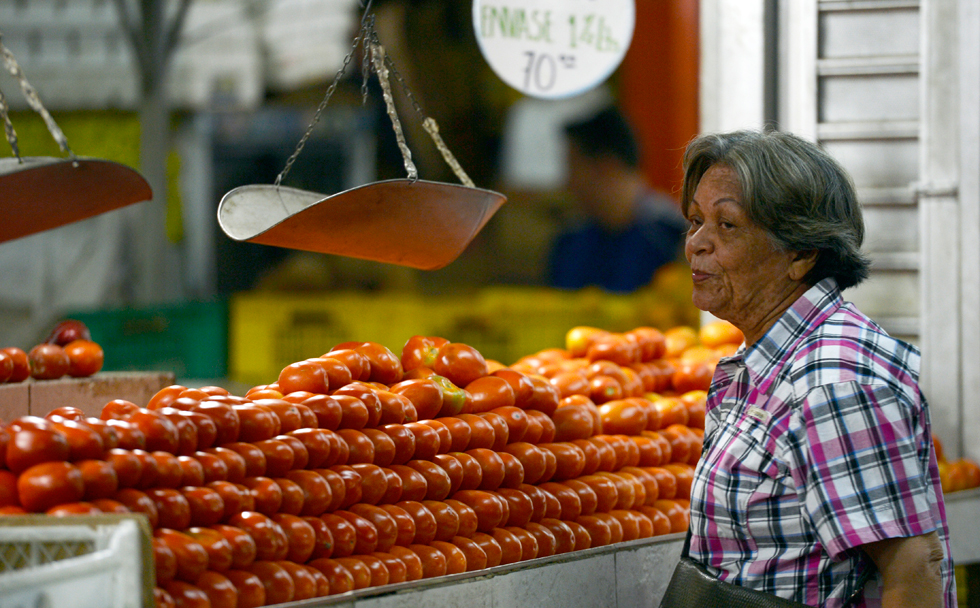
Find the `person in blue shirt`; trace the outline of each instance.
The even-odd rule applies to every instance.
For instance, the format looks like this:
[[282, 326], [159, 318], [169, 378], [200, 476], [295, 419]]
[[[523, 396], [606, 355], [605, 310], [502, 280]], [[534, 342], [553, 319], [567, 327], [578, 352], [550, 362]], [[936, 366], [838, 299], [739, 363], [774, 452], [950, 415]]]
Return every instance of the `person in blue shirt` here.
[[549, 284], [556, 287], [570, 290], [596, 285], [612, 292], [630, 292], [649, 284], [658, 267], [679, 259], [687, 224], [673, 200], [649, 186], [639, 167], [639, 146], [630, 124], [616, 107], [608, 107], [583, 120], [566, 125], [564, 131], [568, 141], [568, 173], [567, 190], [582, 211], [582, 219], [558, 235], [552, 246], [549, 258]]

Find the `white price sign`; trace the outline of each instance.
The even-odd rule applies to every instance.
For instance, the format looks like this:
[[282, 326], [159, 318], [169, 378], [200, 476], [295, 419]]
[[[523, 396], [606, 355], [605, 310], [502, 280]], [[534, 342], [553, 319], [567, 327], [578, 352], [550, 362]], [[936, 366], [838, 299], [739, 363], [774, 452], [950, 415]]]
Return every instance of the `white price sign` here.
[[621, 62], [630, 44], [635, 24], [635, 0], [474, 0], [473, 7], [474, 28], [482, 53], [496, 74], [509, 85], [529, 96], [550, 99], [569, 97], [586, 91], [605, 81]]

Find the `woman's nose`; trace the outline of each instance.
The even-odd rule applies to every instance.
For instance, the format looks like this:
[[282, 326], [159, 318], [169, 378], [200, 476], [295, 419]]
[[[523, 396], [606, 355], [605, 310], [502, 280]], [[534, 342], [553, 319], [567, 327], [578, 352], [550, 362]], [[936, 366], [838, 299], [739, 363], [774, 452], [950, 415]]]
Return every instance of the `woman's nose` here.
[[688, 232], [685, 241], [685, 254], [689, 261], [692, 256], [699, 253], [704, 253], [710, 248], [710, 239], [705, 233], [705, 226], [691, 228]]

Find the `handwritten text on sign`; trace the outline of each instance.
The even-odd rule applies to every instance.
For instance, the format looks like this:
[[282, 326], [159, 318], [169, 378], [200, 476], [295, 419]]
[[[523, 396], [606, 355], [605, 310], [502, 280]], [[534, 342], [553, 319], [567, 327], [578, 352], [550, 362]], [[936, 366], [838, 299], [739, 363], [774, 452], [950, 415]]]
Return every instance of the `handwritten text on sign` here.
[[561, 98], [583, 92], [603, 82], [621, 62], [632, 36], [635, 17], [633, 0], [475, 0], [473, 12], [474, 26], [482, 52], [493, 69], [506, 83], [528, 95], [547, 98]]

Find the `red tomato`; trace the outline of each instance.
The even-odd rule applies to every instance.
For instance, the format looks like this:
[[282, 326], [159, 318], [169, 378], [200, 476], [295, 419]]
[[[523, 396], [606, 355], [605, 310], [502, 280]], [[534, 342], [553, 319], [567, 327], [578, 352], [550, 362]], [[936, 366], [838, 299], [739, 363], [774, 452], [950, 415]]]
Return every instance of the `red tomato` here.
[[310, 470], [294, 470], [287, 473], [285, 478], [299, 485], [303, 492], [303, 505], [299, 514], [305, 516], [317, 516], [325, 512], [330, 505], [333, 497], [330, 485], [322, 475]]
[[324, 465], [331, 457], [333, 450], [332, 432], [325, 429], [315, 428], [301, 428], [288, 433], [287, 436], [296, 438], [302, 443], [306, 450], [307, 454], [307, 461], [306, 468], [318, 468]]
[[280, 392], [284, 395], [298, 391], [303, 391], [318, 394], [326, 394], [329, 389], [329, 381], [325, 369], [317, 363], [309, 360], [290, 364], [281, 370], [277, 383], [280, 388]]
[[232, 405], [211, 399], [203, 401], [192, 407], [191, 411], [206, 415], [212, 419], [216, 426], [217, 432], [214, 443], [220, 445], [237, 441], [240, 430], [240, 420]]
[[446, 574], [456, 574], [468, 571], [468, 564], [466, 555], [460, 548], [451, 542], [439, 541], [432, 541], [431, 546], [441, 552], [446, 557]]
[[553, 441], [556, 433], [556, 427], [554, 421], [550, 416], [538, 410], [525, 410], [530, 420], [535, 420], [541, 429], [540, 434], [536, 440], [532, 442], [529, 438], [525, 438], [527, 441], [538, 444], [543, 443], [549, 443]]
[[545, 471], [546, 462], [544, 453], [536, 446], [526, 442], [517, 442], [506, 445], [502, 452], [512, 455], [519, 461], [523, 468], [524, 478], [523, 482], [532, 484], [539, 481]]
[[437, 417], [442, 409], [443, 401], [443, 391], [440, 384], [430, 378], [413, 378], [415, 379], [404, 380], [391, 386], [391, 392], [407, 398], [413, 405], [419, 419], [431, 419]]
[[28, 360], [30, 368], [31, 377], [40, 380], [55, 379], [60, 378], [66, 374], [70, 366], [70, 360], [61, 345], [43, 343], [33, 347], [28, 353]]
[[295, 584], [287, 571], [275, 561], [263, 560], [258, 560], [250, 565], [246, 570], [257, 576], [265, 587], [266, 604], [274, 604], [292, 601], [295, 591]]
[[332, 556], [337, 557], [345, 557], [353, 554], [357, 543], [357, 531], [352, 523], [340, 516], [334, 513], [328, 513], [320, 516], [320, 520], [324, 522], [328, 528], [333, 539]]
[[383, 504], [378, 507], [382, 509], [391, 517], [395, 524], [396, 528], [396, 536], [393, 544], [407, 546], [413, 543], [417, 533], [417, 530], [414, 519], [405, 509], [394, 504]]
[[22, 381], [30, 377], [30, 364], [27, 354], [22, 349], [15, 347], [4, 347], [0, 352], [4, 353], [11, 359], [12, 365], [11, 373], [6, 382], [14, 383]]
[[392, 465], [389, 469], [401, 479], [401, 487], [400, 500], [408, 500], [419, 501], [425, 499], [428, 492], [428, 484], [426, 479], [420, 472], [413, 468], [406, 465]]
[[154, 536], [160, 539], [169, 547], [176, 557], [177, 567], [175, 578], [183, 581], [190, 582], [196, 581], [208, 566], [208, 553], [204, 547], [187, 534], [169, 528], [159, 528], [154, 532]]
[[[433, 461], [438, 465], [446, 472], [450, 479], [450, 486], [449, 495], [460, 489], [465, 480], [471, 476], [470, 469], [477, 475], [479, 475], [479, 468], [473, 459], [467, 458], [468, 467], [464, 467], [463, 461], [458, 458], [463, 453], [452, 453], [448, 454], [440, 454], [434, 457]], [[471, 483], [476, 484], [466, 489], [475, 488], [479, 483], [479, 477], [471, 481], [465, 481], [468, 485]]]
[[[238, 440], [242, 442], [254, 442], [272, 438], [280, 433], [281, 424], [280, 419], [268, 405], [253, 403], [234, 405], [233, 407], [239, 418], [240, 423]], [[261, 400], [267, 402], [271, 400]]]
[[495, 528], [492, 533], [492, 537], [500, 548], [501, 553], [499, 563], [504, 564], [515, 563], [523, 559], [524, 547], [520, 538], [515, 534], [509, 530], [504, 528]]
[[504, 512], [507, 505], [505, 500], [492, 493], [479, 490], [464, 490], [453, 495], [453, 499], [468, 505], [476, 512], [478, 519], [478, 531], [488, 533], [505, 522], [507, 513]]
[[75, 502], [73, 503], [66, 503], [58, 505], [47, 510], [45, 514], [51, 516], [93, 515], [103, 513], [98, 507], [91, 503], [87, 502]]
[[293, 459], [291, 469], [303, 469], [308, 466], [309, 458], [309, 453], [304, 443], [298, 438], [294, 436], [281, 434], [274, 437], [273, 440], [279, 441], [286, 444], [293, 453]]
[[350, 571], [337, 561], [329, 558], [319, 558], [311, 561], [308, 565], [322, 573], [327, 578], [329, 585], [329, 593], [333, 595], [350, 591], [354, 589], [354, 578]]
[[466, 537], [470, 537], [477, 531], [479, 524], [479, 520], [475, 510], [467, 504], [457, 500], [447, 498], [444, 502], [458, 514], [459, 518], [459, 526], [457, 531], [457, 535]]
[[254, 505], [254, 510], [267, 516], [271, 516], [279, 512], [283, 497], [281, 488], [273, 479], [263, 476], [258, 477], [250, 477], [243, 480], [243, 485], [248, 488], [253, 499]]
[[448, 340], [440, 337], [435, 337], [415, 335], [408, 339], [402, 349], [401, 357], [400, 359], [405, 372], [421, 367], [432, 368], [437, 354], [440, 347], [448, 343]]
[[[414, 432], [404, 424], [389, 424], [383, 426], [378, 430], [388, 436], [391, 440], [394, 447], [394, 451], [391, 460], [388, 464], [404, 464], [413, 458], [416, 450], [417, 440]], [[377, 444], [375, 444], [376, 452], [377, 458]], [[389, 466], [387, 464], [379, 466]]]
[[170, 547], [161, 538], [151, 537], [153, 552], [153, 558], [156, 576], [156, 584], [159, 585], [165, 584], [173, 579], [176, 574], [177, 568], [176, 556]]
[[[233, 442], [220, 447], [237, 453], [243, 459], [245, 466], [244, 473], [244, 477], [252, 477], [265, 475], [266, 469], [266, 460], [264, 452], [253, 444], [242, 442]], [[217, 453], [209, 452], [217, 455]]]
[[104, 352], [100, 345], [90, 340], [81, 339], [70, 342], [64, 346], [64, 351], [68, 358], [69, 364], [67, 374], [73, 377], [85, 377], [93, 375], [101, 370], [104, 360]]
[[530, 397], [522, 406], [525, 411], [539, 411], [550, 417], [558, 407], [561, 395], [557, 388], [545, 378], [538, 376], [526, 376], [529, 380], [533, 389]]
[[371, 372], [371, 364], [365, 355], [351, 348], [342, 348], [336, 347], [321, 357], [326, 358], [333, 358], [342, 362], [349, 370], [353, 380], [368, 380]]
[[115, 494], [118, 489], [118, 478], [116, 472], [111, 463], [101, 460], [84, 460], [74, 463], [82, 475], [84, 487], [84, 499], [89, 500], [100, 498], [108, 498]]
[[[481, 570], [487, 567], [488, 562], [486, 553], [477, 542], [469, 538], [461, 536], [456, 536], [451, 541], [462, 553], [465, 559], [466, 567], [466, 571], [472, 571]], [[450, 555], [447, 554], [447, 560]]]
[[434, 372], [448, 379], [457, 386], [464, 387], [475, 380], [488, 374], [487, 364], [481, 353], [476, 349], [466, 344], [450, 342], [441, 346], [437, 352], [432, 367]]
[[498, 376], [489, 375], [477, 378], [464, 387], [469, 396], [467, 411], [471, 413], [487, 412], [496, 408], [514, 406], [515, 400], [514, 390], [506, 380]]
[[[473, 427], [465, 420], [455, 416], [448, 416], [429, 421], [423, 421], [423, 423], [434, 427], [438, 431], [442, 432], [441, 429], [445, 428], [450, 439], [449, 450], [440, 449], [440, 453], [453, 452], [462, 452], [468, 447], [473, 434]], [[445, 442], [441, 445], [445, 447]]]
[[348, 465], [335, 465], [329, 469], [338, 474], [344, 482], [344, 487], [343, 498], [340, 504], [340, 508], [345, 508], [360, 501], [363, 495], [362, 478], [359, 472]]
[[362, 400], [355, 396], [348, 394], [336, 394], [331, 397], [339, 406], [341, 411], [341, 418], [336, 429], [361, 429], [368, 425], [371, 415], [367, 405]]
[[84, 496], [84, 477], [77, 467], [67, 462], [45, 462], [33, 466], [22, 472], [17, 479], [17, 488], [20, 505], [28, 511], [35, 512], [45, 511], [58, 504], [76, 502]]
[[351, 370], [339, 359], [332, 357], [317, 357], [306, 361], [316, 363], [323, 369], [327, 379], [328, 390], [332, 391], [348, 384], [354, 380]]
[[414, 544], [406, 548], [418, 556], [421, 562], [423, 579], [432, 578], [445, 575], [447, 572], [447, 561], [445, 555], [440, 551], [434, 547], [427, 545]]
[[361, 353], [368, 361], [370, 365], [370, 371], [369, 380], [379, 382], [389, 386], [395, 384], [401, 380], [403, 375], [403, 367], [400, 358], [385, 346], [375, 342], [365, 342], [354, 348], [355, 351]]
[[314, 535], [312, 550], [308, 558], [309, 559], [330, 558], [334, 549], [334, 543], [333, 536], [330, 529], [324, 521], [318, 517], [306, 516], [301, 518], [309, 525], [313, 531]]
[[288, 540], [285, 533], [277, 523], [266, 515], [253, 511], [245, 511], [228, 518], [228, 524], [243, 529], [252, 537], [256, 545], [256, 559], [261, 560], [274, 560], [283, 559], [288, 553]]
[[357, 514], [347, 510], [338, 510], [335, 514], [352, 524], [356, 533], [356, 540], [354, 550], [354, 554], [369, 554], [377, 549], [379, 538], [379, 532], [376, 526], [369, 520]]
[[185, 486], [179, 489], [186, 499], [190, 509], [190, 526], [206, 526], [216, 524], [223, 518], [225, 510], [225, 504], [223, 499], [217, 491], [207, 487]]
[[451, 480], [449, 476], [443, 468], [433, 462], [418, 460], [408, 461], [407, 466], [417, 471], [425, 479], [427, 491], [425, 496], [427, 500], [442, 500], [449, 496], [451, 485]]
[[225, 577], [229, 579], [235, 587], [238, 593], [238, 597], [237, 608], [256, 608], [266, 605], [265, 596], [265, 588], [259, 577], [245, 570], [235, 569], [223, 573]]
[[517, 489], [501, 488], [497, 493], [501, 497], [508, 502], [508, 520], [502, 525], [520, 527], [530, 521], [533, 515], [534, 509], [534, 505], [529, 495]]
[[284, 477], [287, 472], [292, 470], [295, 456], [294, 452], [289, 445], [276, 439], [269, 439], [256, 442], [253, 445], [259, 449], [264, 454], [266, 461], [266, 469], [265, 474], [270, 477]]
[[506, 473], [504, 463], [500, 456], [492, 450], [483, 448], [469, 449], [466, 453], [474, 457], [481, 468], [482, 472], [482, 479], [478, 489], [485, 490], [495, 490], [499, 488], [504, 479]]
[[142, 408], [129, 416], [127, 420], [143, 432], [146, 438], [146, 451], [164, 451], [173, 454], [179, 453], [180, 439], [176, 426], [166, 417], [157, 411], [149, 410]]
[[549, 493], [536, 486], [531, 485], [524, 483], [518, 490], [525, 494], [531, 499], [533, 508], [530, 520], [536, 522], [545, 517], [548, 506], [548, 499]]
[[585, 464], [585, 455], [581, 448], [571, 442], [542, 443], [538, 446], [553, 453], [557, 460], [557, 467], [553, 479], [560, 480], [575, 478], [582, 474]]
[[[383, 408], [381, 400], [375, 388], [370, 385], [358, 382], [354, 382], [343, 387], [334, 392], [333, 396], [337, 398], [342, 396], [353, 397], [363, 403], [367, 410], [368, 417], [363, 426], [375, 428], [380, 423], [383, 412]], [[342, 422], [342, 427], [348, 426]]]
[[317, 420], [317, 427], [324, 429], [335, 430], [339, 428], [343, 417], [343, 411], [340, 402], [332, 397], [327, 395], [313, 395], [303, 400], [302, 404], [309, 408], [313, 413]]
[[231, 568], [236, 569], [240, 569], [248, 566], [255, 560], [257, 548], [254, 539], [243, 529], [233, 526], [221, 524], [217, 524], [209, 527], [211, 529], [221, 534], [228, 542], [231, 548]]
[[153, 500], [142, 491], [131, 488], [126, 488], [118, 490], [112, 498], [122, 504], [132, 512], [145, 515], [151, 528], [156, 528], [159, 516], [157, 511], [156, 504]]
[[[341, 507], [346, 500], [346, 493], [347, 483], [344, 477], [334, 470], [328, 469], [315, 469], [314, 471], [322, 477], [327, 483], [330, 488], [331, 494], [331, 500], [325, 512], [332, 512]], [[345, 465], [334, 465], [337, 466], [347, 466]]]
[[386, 552], [398, 541], [399, 529], [398, 524], [389, 512], [382, 508], [377, 506], [363, 503], [358, 503], [350, 507], [350, 512], [370, 522], [377, 532], [377, 543], [374, 550], [379, 551]]
[[190, 506], [188, 500], [180, 491], [170, 488], [150, 488], [145, 491], [146, 495], [155, 503], [158, 514], [158, 526], [162, 528], [168, 528], [183, 530], [190, 526], [191, 518]]
[[493, 535], [481, 532], [477, 532], [472, 536], [472, 540], [483, 550], [487, 557], [487, 567], [493, 567], [503, 563], [503, 548]]
[[5, 461], [7, 468], [14, 473], [18, 474], [31, 467], [41, 463], [63, 461], [68, 460], [70, 452], [70, 446], [66, 436], [55, 427], [53, 423], [43, 420], [46, 424], [41, 428], [32, 428], [28, 427], [16, 428], [13, 423], [5, 432], [11, 435], [6, 447]]
[[370, 428], [366, 428], [359, 431], [354, 431], [364, 435], [372, 443], [373, 449], [368, 451], [373, 452], [373, 458], [371, 462], [379, 466], [387, 466], [393, 462], [395, 456], [396, 448], [393, 439], [383, 432], [377, 429]]
[[207, 570], [201, 575], [196, 584], [206, 595], [209, 599], [211, 608], [236, 608], [238, 601], [238, 591], [234, 584], [227, 577], [220, 573], [211, 570]]
[[557, 498], [561, 507], [561, 513], [559, 518], [563, 520], [574, 520], [583, 514], [582, 502], [578, 493], [570, 487], [562, 483], [554, 482], [548, 482], [540, 485], [541, 489], [550, 493]]
[[305, 563], [312, 554], [316, 543], [316, 532], [312, 525], [299, 516], [281, 513], [272, 516], [273, 520], [282, 528], [286, 535], [288, 544], [288, 551], [286, 559], [297, 563]]
[[451, 449], [442, 450], [442, 439], [438, 430], [432, 426], [418, 422], [412, 422], [405, 425], [408, 430], [412, 432], [415, 438], [415, 448], [413, 452], [413, 458], [420, 460], [431, 460], [437, 453], [447, 453]]
[[[436, 538], [438, 527], [438, 523], [435, 516], [429, 508], [421, 502], [415, 501], [399, 501], [395, 506], [405, 511], [412, 520], [415, 528], [414, 542], [418, 544], [427, 544]], [[409, 546], [402, 542], [398, 542], [397, 545]]]
[[233, 561], [233, 547], [230, 540], [220, 531], [211, 528], [199, 527], [192, 527], [185, 531], [187, 535], [202, 546], [208, 554], [208, 568], [215, 571], [224, 572], [231, 568]]
[[531, 522], [524, 527], [536, 540], [538, 544], [538, 557], [545, 557], [556, 554], [558, 542], [554, 534], [551, 529], [539, 523]]
[[210, 599], [204, 591], [195, 585], [179, 580], [174, 580], [163, 586], [164, 591], [171, 596], [175, 606], [182, 608], [210, 608], [211, 604]]

